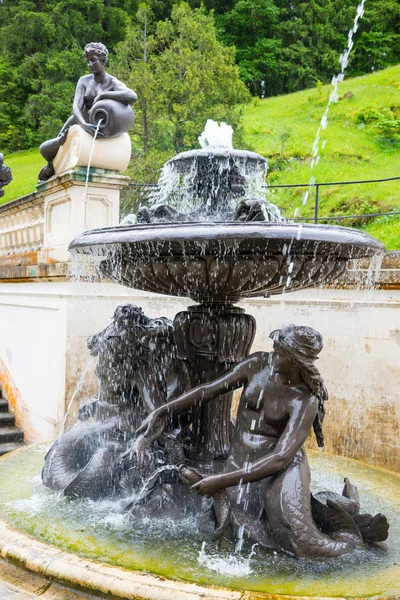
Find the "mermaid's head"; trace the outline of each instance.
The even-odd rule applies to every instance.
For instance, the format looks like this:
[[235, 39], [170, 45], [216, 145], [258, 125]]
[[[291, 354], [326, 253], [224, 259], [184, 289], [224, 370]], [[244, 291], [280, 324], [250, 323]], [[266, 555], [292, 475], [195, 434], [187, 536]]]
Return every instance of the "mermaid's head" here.
[[274, 342], [274, 350], [281, 351], [286, 354], [291, 358], [302, 360], [315, 361], [323, 347], [323, 340], [320, 333], [312, 328], [307, 326], [298, 326], [291, 324], [280, 329], [274, 330], [270, 335]]
[[321, 334], [312, 328], [305, 326], [297, 326], [293, 324], [273, 331], [270, 335], [274, 342], [274, 350], [279, 353], [287, 357], [295, 367], [299, 368], [302, 378], [318, 401], [319, 406], [317, 415], [313, 425], [318, 445], [324, 447], [324, 439], [322, 429], [322, 422], [325, 414], [324, 403], [328, 398], [328, 392], [321, 375], [314, 364], [323, 347], [323, 342]]

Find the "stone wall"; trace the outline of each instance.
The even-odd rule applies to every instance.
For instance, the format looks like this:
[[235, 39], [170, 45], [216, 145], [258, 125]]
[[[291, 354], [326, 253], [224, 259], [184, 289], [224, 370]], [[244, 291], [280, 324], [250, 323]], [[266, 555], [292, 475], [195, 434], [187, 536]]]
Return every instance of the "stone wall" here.
[[12, 389], [14, 393], [8, 399], [16, 418], [17, 423], [24, 431], [26, 442], [36, 442], [56, 438], [65, 414], [65, 363], [68, 350], [66, 333], [67, 315], [67, 301], [62, 294], [57, 294], [52, 283], [7, 283], [0, 286], [0, 338], [1, 382], [4, 389]]
[[[284, 302], [272, 301], [268, 307], [265, 300], [251, 300], [246, 303], [246, 310], [256, 317], [258, 324], [258, 333], [252, 349], [257, 350], [263, 347], [269, 330], [290, 323], [309, 325], [322, 333], [324, 340], [324, 347], [317, 365], [325, 380], [330, 396], [326, 406], [325, 431], [326, 449], [331, 452], [352, 457], [400, 471], [400, 292], [396, 290], [392, 292], [381, 290], [368, 291], [323, 289], [319, 290], [307, 290], [288, 296]], [[311, 444], [315, 446], [311, 436]]]

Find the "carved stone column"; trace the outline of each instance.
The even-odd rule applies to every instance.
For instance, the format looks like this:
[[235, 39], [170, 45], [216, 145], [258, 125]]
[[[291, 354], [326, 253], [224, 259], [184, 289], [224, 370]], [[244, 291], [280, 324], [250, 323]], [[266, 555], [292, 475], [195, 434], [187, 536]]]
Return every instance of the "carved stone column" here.
[[[254, 338], [256, 326], [255, 320], [252, 316], [245, 314], [243, 309], [227, 304], [218, 305], [212, 304], [204, 304], [189, 307], [187, 311], [178, 313], [174, 320], [174, 331], [179, 359], [186, 361], [189, 371], [193, 387], [214, 380], [228, 372], [240, 361], [248, 355]], [[191, 420], [194, 434], [192, 444], [188, 451], [189, 459], [197, 463], [211, 463], [227, 459], [231, 441], [231, 431], [230, 417], [232, 393], [229, 393], [210, 403], [192, 409]]]

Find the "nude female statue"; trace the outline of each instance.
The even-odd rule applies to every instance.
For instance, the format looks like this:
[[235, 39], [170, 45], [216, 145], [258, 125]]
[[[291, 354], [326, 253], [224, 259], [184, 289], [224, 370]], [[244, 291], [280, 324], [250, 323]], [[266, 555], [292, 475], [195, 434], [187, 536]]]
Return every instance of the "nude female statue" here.
[[[219, 499], [223, 490], [229, 492], [231, 507], [236, 506], [246, 484], [251, 497], [245, 510], [263, 527], [263, 538], [269, 538], [267, 545], [285, 550], [298, 556], [311, 557], [334, 557], [362, 545], [364, 541], [386, 539], [388, 526], [384, 516], [358, 515], [359, 506], [357, 495], [350, 483], [344, 492], [346, 498], [334, 494], [310, 498], [310, 473], [307, 458], [303, 446], [313, 426], [319, 446], [323, 446], [322, 422], [324, 414], [324, 402], [329, 398], [320, 373], [314, 364], [322, 347], [322, 336], [311, 328], [291, 325], [271, 333], [274, 343], [274, 353], [257, 352], [239, 363], [231, 372], [215, 381], [198, 387], [152, 412], [137, 431], [146, 437], [151, 435], [159, 419], [169, 414], [186, 410], [197, 403], [215, 401], [223, 394], [243, 387], [231, 449], [231, 454], [226, 466], [226, 472], [203, 477], [189, 466], [182, 466], [181, 471], [186, 482], [198, 481], [191, 486], [200, 494]], [[322, 533], [320, 526], [330, 535]]]
[[[54, 174], [52, 163], [60, 147], [64, 144], [69, 128], [73, 125], [79, 124], [89, 135], [95, 136], [96, 125], [89, 122], [89, 112], [93, 105], [101, 100], [110, 99], [126, 105], [131, 105], [137, 101], [137, 94], [116, 78], [106, 72], [105, 67], [108, 57], [108, 50], [104, 44], [97, 42], [93, 42], [86, 45], [83, 53], [92, 74], [81, 77], [78, 82], [73, 103], [72, 115], [65, 123], [56, 138], [44, 142], [40, 147], [41, 154], [49, 163], [40, 171], [39, 180], [46, 180]], [[99, 130], [97, 137], [104, 137], [103, 133]]]

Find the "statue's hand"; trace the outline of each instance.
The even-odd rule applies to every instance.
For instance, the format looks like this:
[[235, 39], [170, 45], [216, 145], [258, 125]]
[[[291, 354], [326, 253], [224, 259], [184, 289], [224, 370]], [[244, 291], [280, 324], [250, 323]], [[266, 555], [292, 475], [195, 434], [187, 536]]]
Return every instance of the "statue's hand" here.
[[80, 406], [78, 412], [78, 418], [80, 421], [84, 421], [88, 419], [94, 415], [95, 410], [97, 402], [97, 398], [95, 398], [95, 399], [87, 401]]
[[136, 431], [136, 434], [142, 434], [146, 437], [150, 437], [153, 430], [154, 430], [159, 418], [157, 411], [156, 409], [149, 414]]
[[129, 459], [131, 462], [136, 455], [138, 469], [146, 466], [150, 461], [151, 457], [149, 452], [150, 444], [148, 439], [146, 439], [144, 435], [139, 435], [133, 442], [122, 455], [122, 459]]
[[94, 104], [99, 101], [105, 99], [104, 93], [100, 92], [95, 97], [93, 101], [93, 105]]
[[141, 468], [147, 466], [150, 461], [151, 457], [149, 449], [150, 444], [144, 435], [140, 435], [137, 439], [134, 445], [134, 450], [136, 455], [138, 467]]
[[191, 486], [195, 491], [200, 494], [208, 497], [213, 496], [223, 488], [221, 485], [219, 476], [208, 476]]

